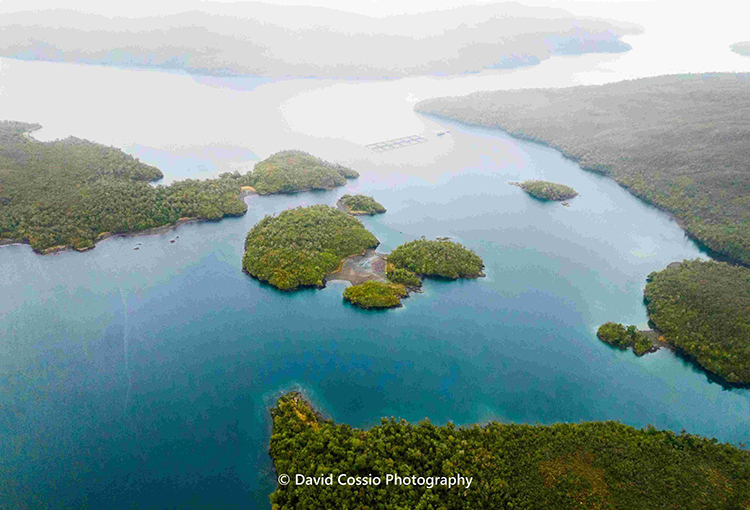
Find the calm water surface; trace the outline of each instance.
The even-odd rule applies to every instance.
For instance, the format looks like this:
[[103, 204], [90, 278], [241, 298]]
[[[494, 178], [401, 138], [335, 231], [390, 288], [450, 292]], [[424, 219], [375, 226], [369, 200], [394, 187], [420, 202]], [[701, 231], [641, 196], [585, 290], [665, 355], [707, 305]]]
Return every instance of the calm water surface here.
[[[646, 325], [642, 294], [646, 275], [676, 260], [703, 256], [669, 217], [635, 199], [611, 181], [585, 172], [550, 149], [511, 139], [501, 133], [418, 117], [410, 111], [412, 103], [437, 91], [456, 94], [481, 85], [482, 76], [451, 80], [421, 79], [376, 83], [199, 79], [174, 74], [0, 60], [2, 116], [44, 123], [41, 140], [73, 134], [122, 147], [165, 171], [167, 181], [251, 168], [255, 160], [281, 148], [298, 147], [355, 167], [363, 176], [336, 191], [248, 199], [249, 211], [243, 218], [186, 225], [165, 234], [106, 240], [90, 252], [37, 256], [26, 245], [0, 248], [0, 507], [59, 508], [266, 508], [275, 480], [267, 449], [271, 425], [267, 409], [282, 392], [301, 387], [333, 419], [366, 428], [389, 416], [466, 424], [491, 420], [539, 423], [606, 419], [692, 432], [736, 443], [750, 441], [750, 390], [722, 388], [693, 366], [665, 350], [642, 358], [609, 348], [594, 337], [597, 326], [608, 320]], [[418, 237], [450, 236], [475, 250], [485, 261], [487, 278], [471, 281], [425, 283], [425, 293], [408, 298], [403, 309], [381, 313], [364, 312], [342, 303], [343, 281], [321, 289], [282, 294], [239, 271], [245, 233], [262, 217], [296, 205], [332, 204], [344, 193], [369, 192], [388, 208], [387, 214], [362, 220], [387, 250]], [[580, 192], [569, 208], [537, 202], [506, 182], [538, 177], [568, 183]], [[559, 70], [564, 59], [553, 59], [548, 67], [501, 74], [521, 86], [576, 82], [575, 72]], [[368, 153], [360, 144], [415, 133], [425, 133], [431, 143], [380, 155]], [[572, 69], [606, 58], [613, 67], [618, 56], [572, 58]], [[446, 128], [452, 133], [439, 139], [431, 131]]]

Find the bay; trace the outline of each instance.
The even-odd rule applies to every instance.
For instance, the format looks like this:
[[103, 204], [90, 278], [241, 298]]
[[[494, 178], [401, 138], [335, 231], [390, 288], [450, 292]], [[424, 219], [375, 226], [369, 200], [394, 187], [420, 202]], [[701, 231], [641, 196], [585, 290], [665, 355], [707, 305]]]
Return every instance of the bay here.
[[[492, 88], [597, 83], [632, 75], [637, 67], [627, 55], [555, 58], [534, 68], [475, 76], [372, 82], [198, 78], [172, 73], [0, 60], [0, 103], [4, 117], [43, 123], [38, 139], [47, 140], [71, 134], [118, 146], [165, 171], [164, 182], [252, 168], [255, 161], [280, 149], [299, 148], [354, 167], [363, 175], [343, 189], [287, 196], [249, 197], [247, 215], [214, 223], [191, 223], [162, 234], [108, 239], [89, 252], [38, 256], [25, 245], [0, 248], [0, 475], [3, 506], [42, 508], [266, 508], [276, 480], [267, 451], [271, 425], [268, 409], [282, 392], [301, 388], [330, 418], [359, 427], [373, 426], [383, 416], [464, 424], [493, 420], [535, 423], [607, 419], [705, 435], [736, 444], [749, 441], [750, 390], [724, 388], [690, 363], [664, 350], [641, 358], [609, 348], [594, 337], [597, 326], [609, 320], [646, 325], [642, 294], [646, 275], [675, 260], [706, 256], [667, 215], [635, 199], [612, 181], [584, 171], [551, 149], [513, 139], [501, 133], [415, 115], [410, 108], [420, 98]], [[408, 298], [403, 309], [372, 313], [342, 303], [343, 282], [331, 282], [325, 289], [283, 294], [250, 278], [239, 270], [245, 233], [261, 218], [298, 205], [333, 204], [342, 193], [368, 192], [389, 209], [385, 215], [362, 219], [386, 251], [417, 237], [449, 236], [475, 250], [485, 261], [487, 278], [469, 281], [427, 281], [424, 293]], [[580, 194], [568, 208], [535, 201], [507, 182], [539, 177], [572, 185]], [[370, 153], [362, 144], [421, 133], [430, 143], [381, 154]], [[726, 67], [733, 70], [746, 64], [728, 55]]]

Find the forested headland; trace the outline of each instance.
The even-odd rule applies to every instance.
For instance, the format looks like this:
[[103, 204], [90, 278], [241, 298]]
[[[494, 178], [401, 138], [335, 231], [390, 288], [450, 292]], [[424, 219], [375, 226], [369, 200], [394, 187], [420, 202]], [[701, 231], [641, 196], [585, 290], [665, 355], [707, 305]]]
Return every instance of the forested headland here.
[[386, 213], [386, 208], [370, 196], [360, 194], [354, 195], [345, 194], [340, 198], [338, 203], [350, 214], [357, 215], [371, 215]]
[[688, 233], [712, 250], [739, 262], [750, 264], [750, 142], [747, 120], [750, 116], [750, 74], [702, 74], [655, 77], [604, 85], [567, 88], [484, 92], [461, 97], [431, 99], [417, 104], [416, 109], [421, 112], [440, 115], [475, 124], [503, 129], [513, 135], [553, 146], [580, 163], [583, 168], [607, 174], [637, 196], [673, 214]]
[[325, 204], [286, 210], [275, 216], [266, 216], [249, 231], [246, 238], [242, 266], [247, 273], [282, 290], [292, 290], [305, 286], [323, 287], [325, 275], [335, 271], [346, 257], [362, 253], [369, 248], [375, 248], [380, 242], [365, 228], [359, 220]]
[[540, 200], [549, 201], [563, 201], [571, 199], [579, 195], [573, 188], [562, 184], [539, 180], [526, 180], [519, 183], [510, 183], [518, 186], [530, 195]]
[[670, 265], [664, 270], [651, 273], [648, 277], [645, 294], [650, 321], [662, 332], [665, 340], [686, 354], [707, 370], [731, 383], [750, 384], [750, 269], [719, 262], [696, 259]]
[[[436, 426], [425, 420], [413, 425], [403, 420], [382, 418], [380, 425], [364, 430], [324, 419], [298, 392], [283, 395], [271, 411], [273, 422], [270, 450], [276, 473], [289, 475], [292, 483], [278, 486], [270, 496], [272, 510], [313, 508], [458, 509], [624, 509], [671, 508], [683, 510], [745, 508], [750, 500], [750, 452], [706, 438], [647, 427], [641, 430], [615, 422], [560, 423], [552, 425], [505, 424], [492, 422], [484, 426]], [[417, 485], [341, 486], [299, 486], [294, 481], [298, 473], [308, 477], [345, 474], [352, 477], [385, 477], [389, 474], [448, 477], [458, 474], [473, 478], [471, 488]]]
[[618, 323], [608, 322], [599, 327], [597, 333], [597, 337], [604, 342], [617, 348], [623, 350], [632, 349], [637, 356], [643, 356], [644, 354], [658, 350], [651, 339], [647, 335], [642, 332], [637, 330], [636, 326], [632, 325], [626, 327]]
[[183, 218], [215, 220], [228, 216], [237, 216], [246, 213], [246, 205], [240, 198], [240, 187], [246, 177], [180, 181], [167, 186], [153, 186], [148, 183], [164, 176], [157, 168], [145, 164], [115, 148], [73, 137], [51, 142], [39, 142], [26, 135], [42, 126], [22, 122], [0, 121], [0, 242], [28, 242], [35, 251], [42, 252], [55, 248], [72, 247], [81, 251], [93, 247], [95, 242], [108, 235], [140, 231], [172, 224]]
[[347, 179], [360, 177], [356, 171], [338, 164], [328, 162], [302, 151], [288, 150], [276, 153], [255, 165], [252, 173], [251, 184], [259, 194], [290, 193], [311, 190], [326, 190], [345, 185]]
[[745, 42], [739, 42], [731, 45], [730, 49], [734, 52], [746, 56], [750, 56], [750, 41]]

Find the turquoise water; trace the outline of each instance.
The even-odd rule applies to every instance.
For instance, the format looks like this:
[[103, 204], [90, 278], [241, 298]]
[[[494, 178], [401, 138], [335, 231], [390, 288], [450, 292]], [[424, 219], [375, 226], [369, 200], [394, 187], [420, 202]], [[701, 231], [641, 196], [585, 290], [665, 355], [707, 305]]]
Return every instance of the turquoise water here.
[[[722, 388], [689, 363], [664, 350], [642, 358], [609, 348], [594, 337], [597, 326], [608, 320], [646, 325], [642, 294], [646, 275], [672, 261], [704, 255], [666, 215], [636, 200], [608, 179], [584, 172], [552, 150], [486, 130], [446, 123], [452, 134], [431, 143], [378, 156], [353, 148], [340, 156], [361, 171], [363, 177], [336, 191], [250, 198], [247, 216], [218, 222], [188, 224], [166, 234], [108, 239], [90, 252], [37, 256], [26, 245], [0, 248], [0, 480], [0, 506], [42, 508], [266, 508], [276, 480], [267, 451], [271, 424], [267, 409], [283, 391], [302, 388], [329, 417], [360, 427], [375, 425], [383, 415], [461, 424], [497, 420], [536, 423], [612, 419], [628, 424], [688, 431], [736, 443], [750, 441], [750, 390]], [[283, 294], [246, 276], [239, 270], [244, 234], [262, 217], [296, 205], [333, 204], [342, 193], [369, 192], [388, 208], [387, 214], [362, 220], [381, 241], [383, 252], [418, 236], [451, 236], [475, 250], [486, 261], [486, 279], [453, 282], [427, 281], [424, 294], [409, 297], [401, 310], [367, 313], [342, 303], [343, 282], [332, 282], [326, 289]], [[580, 191], [570, 208], [535, 201], [506, 182], [537, 177], [566, 183]], [[179, 156], [157, 155], [179, 166]]]

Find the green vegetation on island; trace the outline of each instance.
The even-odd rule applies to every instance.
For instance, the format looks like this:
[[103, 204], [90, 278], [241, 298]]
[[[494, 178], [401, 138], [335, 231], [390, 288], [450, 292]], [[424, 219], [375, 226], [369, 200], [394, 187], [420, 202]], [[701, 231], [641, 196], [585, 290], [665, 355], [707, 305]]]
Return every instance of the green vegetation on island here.
[[513, 183], [537, 199], [551, 201], [562, 201], [571, 199], [579, 195], [573, 188], [562, 184], [539, 180], [527, 180], [519, 183]]
[[665, 340], [687, 354], [708, 371], [731, 383], [750, 383], [750, 269], [719, 262], [696, 259], [672, 264], [662, 271], [650, 273], [645, 290], [645, 295], [650, 320], [663, 334]]
[[311, 190], [326, 190], [345, 185], [347, 179], [356, 178], [360, 175], [355, 171], [344, 166], [328, 162], [301, 151], [287, 150], [275, 154], [256, 164], [253, 171], [251, 184], [259, 194], [290, 193]]
[[[709, 438], [648, 428], [640, 430], [615, 422], [560, 423], [552, 425], [505, 424], [492, 422], [484, 426], [436, 426], [425, 420], [416, 424], [383, 418], [380, 425], [364, 430], [326, 420], [294, 391], [281, 397], [271, 412], [273, 419], [270, 452], [276, 472], [288, 475], [292, 483], [278, 486], [270, 496], [272, 510], [313, 508], [456, 509], [624, 509], [671, 508], [685, 510], [712, 508], [745, 508], [750, 500], [750, 453]], [[426, 486], [425, 481], [407, 484], [386, 483], [386, 475], [405, 477], [472, 477], [471, 486]], [[339, 475], [350, 477], [379, 477], [379, 486], [350, 486], [337, 484]], [[331, 486], [297, 485], [296, 475], [334, 478]]]
[[340, 204], [344, 207], [349, 214], [358, 215], [372, 215], [385, 213], [387, 209], [371, 197], [362, 194], [354, 195], [344, 194], [339, 200]]
[[323, 287], [325, 275], [335, 271], [346, 257], [363, 253], [366, 249], [375, 247], [380, 243], [362, 224], [359, 220], [325, 204], [286, 210], [274, 217], [267, 216], [254, 226], [247, 234], [242, 266], [247, 273], [282, 290], [290, 290], [306, 286]]
[[598, 338], [606, 343], [622, 350], [632, 349], [637, 356], [642, 356], [647, 353], [656, 351], [658, 349], [654, 344], [651, 339], [642, 332], [637, 330], [636, 326], [632, 325], [626, 327], [618, 323], [608, 322], [599, 327], [597, 334]]
[[392, 283], [385, 283], [371, 280], [359, 285], [356, 285], [346, 288], [343, 294], [344, 299], [357, 306], [368, 309], [378, 309], [400, 307], [402, 298], [408, 295], [404, 285]]
[[[387, 262], [395, 269], [404, 269], [418, 276], [425, 276], [440, 277], [452, 279], [463, 278], [474, 278], [484, 276], [482, 272], [484, 265], [482, 259], [472, 251], [457, 243], [445, 240], [428, 240], [422, 239], [409, 242], [397, 247], [388, 257]], [[402, 278], [403, 273], [398, 273], [397, 278]]]
[[745, 42], [739, 42], [734, 44], [729, 47], [734, 52], [746, 56], [750, 56], [750, 41]]
[[394, 267], [393, 264], [387, 263], [386, 266], [386, 277], [392, 282], [404, 285], [408, 287], [417, 288], [421, 286], [421, 280], [416, 274], [406, 269]]
[[415, 106], [418, 111], [440, 115], [471, 123], [503, 129], [515, 136], [548, 144], [579, 161], [582, 167], [607, 174], [640, 198], [672, 213], [687, 232], [714, 251], [750, 265], [750, 174], [747, 170], [750, 151], [750, 139], [747, 135], [747, 120], [750, 116], [750, 74], [702, 74], [655, 77], [603, 85], [567, 88], [484, 92], [457, 98], [441, 98], [424, 101]]
[[42, 128], [37, 124], [7, 121], [0, 121], [0, 242], [28, 242], [35, 251], [42, 252], [65, 247], [83, 250], [93, 247], [95, 242], [109, 235], [140, 231], [172, 224], [183, 218], [215, 219], [245, 214], [246, 206], [239, 196], [243, 178], [180, 181], [167, 186], [152, 186], [149, 182], [164, 177], [157, 168], [147, 165], [115, 148], [72, 137], [51, 142], [38, 142], [26, 134]]

